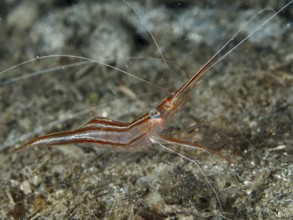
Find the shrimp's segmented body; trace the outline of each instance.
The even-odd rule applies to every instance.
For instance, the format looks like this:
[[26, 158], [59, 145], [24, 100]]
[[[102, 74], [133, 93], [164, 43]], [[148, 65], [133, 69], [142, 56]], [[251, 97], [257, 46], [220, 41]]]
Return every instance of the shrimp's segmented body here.
[[[175, 139], [160, 134], [167, 126], [169, 120], [179, 111], [189, 98], [193, 89], [203, 74], [205, 69], [210, 65], [216, 55], [210, 59], [208, 63], [204, 66], [189, 80], [180, 88], [170, 96], [166, 98], [155, 108], [130, 123], [126, 123], [98, 117], [93, 119], [80, 128], [75, 130], [55, 133], [42, 136], [31, 141], [12, 150], [14, 152], [30, 147], [40, 147], [80, 143], [94, 143], [98, 146], [110, 146], [117, 149], [124, 150], [139, 151], [153, 144], [161, 144], [165, 143], [170, 144], [176, 144], [204, 150], [213, 153], [215, 153], [200, 145]], [[228, 159], [219, 154], [217, 154], [225, 159]]]
[[[293, 3], [292, 0], [285, 5], [259, 26], [256, 29], [220, 58], [216, 60], [216, 58], [229, 43], [239, 34], [240, 30], [217, 52], [207, 61], [205, 65], [201, 68], [182, 86], [172, 94], [164, 99], [157, 107], [133, 121], [129, 123], [115, 121], [105, 118], [97, 118], [93, 119], [80, 128], [75, 130], [50, 134], [39, 137], [25, 144], [11, 150], [14, 152], [30, 147], [40, 147], [60, 145], [79, 143], [95, 143], [99, 146], [110, 146], [117, 149], [138, 151], [148, 147], [153, 144], [158, 144], [164, 148], [174, 152], [163, 145], [166, 144], [177, 144], [181, 146], [199, 149], [215, 154], [229, 161], [230, 160], [218, 153], [212, 151], [198, 144], [180, 140], [160, 134], [167, 128], [169, 120], [174, 117], [178, 111], [180, 111], [191, 95], [193, 90], [200, 80], [208, 71], [212, 67], [227, 56], [231, 52], [255, 33], [284, 9]], [[91, 59], [82, 58], [83, 60], [92, 61]], [[247, 24], [254, 19], [254, 17], [249, 20]], [[184, 156], [183, 156], [185, 159], [190, 159]], [[162, 56], [163, 60], [165, 61], [164, 57]], [[150, 33], [152, 37], [154, 36]]]
[[145, 115], [131, 123], [126, 123], [115, 121], [105, 118], [98, 118], [93, 119], [80, 128], [75, 130], [63, 132], [55, 133], [39, 137], [24, 145], [14, 150], [15, 151], [31, 146], [41, 147], [42, 146], [59, 145], [79, 143], [95, 143], [101, 146], [104, 145], [110, 146], [117, 149], [124, 150], [138, 150], [142, 145], [146, 146], [145, 142], [148, 143], [150, 136], [154, 136], [154, 133], [159, 129], [153, 129], [152, 125], [154, 121], [152, 120], [147, 120], [147, 115]]

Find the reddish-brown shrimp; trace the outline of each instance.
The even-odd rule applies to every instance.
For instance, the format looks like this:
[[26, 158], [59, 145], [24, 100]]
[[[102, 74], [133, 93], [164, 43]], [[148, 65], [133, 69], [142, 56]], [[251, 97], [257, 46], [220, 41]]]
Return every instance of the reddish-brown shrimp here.
[[[286, 7], [292, 3], [293, 1], [291, 1], [272, 16], [256, 29], [248, 36], [239, 43], [218, 60], [215, 60], [220, 53], [234, 38], [240, 31], [235, 34], [219, 51], [182, 86], [165, 99], [158, 105], [147, 113], [133, 121], [128, 123], [116, 121], [106, 118], [98, 117], [91, 120], [80, 128], [70, 131], [61, 132], [45, 135], [37, 138], [25, 144], [11, 150], [13, 153], [29, 147], [39, 147], [81, 143], [94, 143], [98, 146], [110, 146], [114, 148], [124, 150], [139, 151], [153, 144], [158, 144], [162, 146], [165, 144], [176, 144], [187, 147], [206, 151], [217, 155], [226, 160], [230, 161], [228, 158], [216, 152], [214, 152], [198, 144], [180, 140], [160, 134], [165, 130], [168, 125], [168, 123], [184, 105], [191, 95], [193, 90], [200, 80], [207, 72], [210, 68], [229, 54], [233, 50], [241, 44]], [[92, 60], [89, 59], [79, 57], [79, 58], [90, 61]]]
[[[272, 18], [272, 17], [258, 28], [250, 35], [225, 54], [223, 57], [216, 61], [216, 59], [222, 50], [235, 36], [235, 35], [198, 71], [183, 85], [172, 94], [164, 99], [161, 103], [151, 110], [137, 119], [128, 123], [115, 121], [105, 118], [94, 118], [83, 126], [75, 130], [45, 135], [37, 138], [25, 144], [11, 150], [13, 153], [29, 147], [42, 147], [60, 145], [79, 143], [94, 143], [98, 146], [110, 146], [116, 149], [137, 151], [148, 147], [153, 144], [157, 144], [166, 150], [173, 151], [170, 149], [164, 146], [168, 144], [177, 144], [184, 147], [199, 149], [215, 154], [229, 161], [229, 159], [198, 144], [177, 139], [163, 135], [162, 132], [168, 127], [169, 122], [184, 105], [191, 95], [195, 87], [203, 76], [207, 73], [209, 69], [222, 59], [259, 29]], [[177, 154], [193, 162], [192, 160], [178, 153]], [[292, 1], [285, 5], [281, 10], [293, 2]], [[211, 186], [216, 196], [218, 195]], [[273, 15], [274, 17], [279, 11]], [[209, 181], [206, 182], [210, 185]], [[83, 59], [90, 61], [89, 59]]]
[[126, 123], [98, 117], [90, 121], [80, 128], [72, 131], [61, 132], [42, 136], [31, 141], [12, 150], [14, 152], [19, 151], [28, 147], [37, 147], [59, 145], [78, 143], [95, 143], [99, 145], [104, 145], [123, 150], [140, 150], [152, 144], [162, 144], [166, 143], [171, 144], [177, 144], [188, 147], [201, 149], [216, 154], [225, 159], [228, 160], [227, 158], [200, 145], [189, 142], [179, 140], [159, 134], [165, 129], [168, 124], [168, 122], [183, 106], [190, 96], [193, 89], [203, 74], [206, 69], [214, 59], [213, 56], [191, 79], [171, 95], [167, 97], [155, 108], [130, 123]]

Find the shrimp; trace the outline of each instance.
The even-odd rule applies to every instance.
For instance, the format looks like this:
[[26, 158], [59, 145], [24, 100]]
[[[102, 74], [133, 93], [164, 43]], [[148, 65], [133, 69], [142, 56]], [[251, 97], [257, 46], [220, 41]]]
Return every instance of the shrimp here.
[[[216, 154], [222, 158], [231, 162], [229, 159], [200, 145], [186, 141], [179, 140], [169, 136], [163, 135], [164, 130], [170, 125], [170, 121], [175, 117], [178, 112], [182, 110], [185, 104], [191, 96], [195, 88], [208, 71], [212, 67], [221, 60], [233, 50], [237, 47], [234, 47], [220, 59], [216, 61], [216, 59], [223, 49], [221, 49], [199, 70], [183, 85], [170, 95], [165, 98], [162, 102], [145, 114], [133, 121], [128, 123], [124, 122], [114, 121], [110, 119], [98, 117], [91, 120], [80, 128], [74, 130], [50, 134], [39, 137], [23, 145], [11, 150], [13, 152], [17, 152], [32, 147], [43, 147], [70, 144], [83, 143], [92, 143], [99, 147], [109, 146], [112, 149], [139, 151], [147, 148], [154, 144], [156, 144], [167, 150], [172, 151], [172, 150], [166, 147], [167, 144], [176, 144], [183, 147], [194, 148], [203, 150], [213, 154]], [[205, 175], [203, 175], [209, 185], [215, 194], [220, 206], [221, 206], [217, 193], [211, 186]], [[176, 152], [177, 154], [190, 161], [196, 162], [184, 156]], [[228, 43], [234, 38], [232, 37]], [[227, 45], [226, 43], [223, 48]]]
[[170, 144], [177, 144], [193, 148], [201, 149], [217, 155], [227, 160], [227, 158], [200, 145], [189, 142], [179, 140], [160, 134], [165, 130], [168, 125], [168, 121], [174, 117], [178, 111], [180, 111], [188, 99], [191, 95], [192, 91], [196, 85], [206, 69], [214, 59], [213, 56], [197, 73], [180, 88], [171, 95], [167, 97], [155, 108], [130, 123], [116, 121], [106, 118], [98, 117], [91, 120], [80, 128], [72, 131], [61, 132], [45, 135], [37, 138], [25, 144], [11, 150], [13, 153], [29, 147], [38, 147], [60, 145], [79, 143], [94, 143], [101, 146], [105, 145], [122, 150], [129, 150], [136, 151], [141, 150], [153, 144], [167, 143]]
[[[289, 6], [293, 1], [292, 0], [275, 13], [268, 19], [240, 42], [220, 58], [215, 60], [222, 51], [240, 32], [240, 30], [227, 42], [183, 85], [169, 96], [164, 99], [160, 104], [143, 115], [131, 122], [125, 122], [115, 121], [107, 118], [99, 117], [92, 119], [80, 128], [69, 131], [54, 133], [38, 137], [27, 143], [11, 150], [11, 152], [17, 152], [30, 147], [42, 147], [60, 145], [84, 143], [93, 143], [97, 146], [109, 146], [115, 149], [135, 151], [140, 151], [154, 144], [158, 144], [167, 149], [163, 144], [177, 144], [184, 147], [203, 150], [216, 155], [232, 163], [230, 159], [201, 145], [186, 141], [179, 140], [162, 134], [162, 133], [168, 126], [171, 119], [179, 112], [190, 97], [194, 89], [200, 80], [208, 71], [211, 68], [223, 59], [237, 47], [254, 34], [280, 12], [285, 8]], [[81, 59], [92, 61], [90, 59], [79, 57]], [[248, 24], [254, 17], [247, 22]], [[164, 58], [162, 59], [166, 62]]]

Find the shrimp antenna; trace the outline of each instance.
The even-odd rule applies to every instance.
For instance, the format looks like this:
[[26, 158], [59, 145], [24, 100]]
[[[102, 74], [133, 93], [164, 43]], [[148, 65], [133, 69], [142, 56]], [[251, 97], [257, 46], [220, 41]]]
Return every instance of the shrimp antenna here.
[[239, 33], [243, 31], [245, 27], [247, 27], [249, 23], [255, 19], [260, 15], [266, 11], [272, 9], [264, 9], [252, 17], [234, 34], [217, 52], [199, 69], [196, 73], [193, 78], [198, 77], [198, 78], [197, 82], [207, 72], [217, 64], [224, 59], [232, 52], [248, 39], [252, 37], [255, 34], [264, 26], [268, 23], [282, 11], [291, 4], [293, 3], [293, 0], [290, 1], [290, 2], [285, 5], [276, 12], [266, 20], [260, 25], [257, 27], [249, 34], [221, 57], [212, 64], [212, 63], [217, 56], [224, 50], [226, 46], [232, 42]]
[[[169, 66], [164, 56], [163, 55], [163, 54], [155, 38], [151, 31], [147, 28], [147, 31], [151, 37], [161, 57], [163, 61], [169, 72], [170, 72], [174, 82], [176, 82], [174, 75]], [[142, 26], [146, 27], [148, 26], [144, 24], [144, 20], [141, 15], [141, 14], [138, 9], [137, 9], [131, 4], [127, 1], [125, 0], [122, 1], [129, 6], [136, 14], [140, 19], [140, 20], [143, 24]]]
[[[165, 91], [166, 91], [166, 89], [158, 85], [147, 80], [141, 78], [133, 74], [116, 67], [113, 66], [104, 62], [81, 56], [72, 55], [60, 54], [52, 54], [54, 55], [49, 55], [37, 57], [23, 62], [13, 66], [1, 72], [0, 71], [0, 76], [7, 72], [19, 67], [20, 66], [27, 64], [31, 62], [43, 59], [54, 58], [58, 58], [62, 57], [79, 59], [89, 63], [96, 63], [107, 67], [122, 73], [127, 75], [140, 81], [145, 83], [162, 90]], [[38, 72], [34, 74], [38, 75]], [[4, 81], [4, 85], [5, 83], [7, 81]], [[79, 64], [82, 63], [81, 61]], [[41, 73], [39, 74], [42, 74], [42, 70]]]

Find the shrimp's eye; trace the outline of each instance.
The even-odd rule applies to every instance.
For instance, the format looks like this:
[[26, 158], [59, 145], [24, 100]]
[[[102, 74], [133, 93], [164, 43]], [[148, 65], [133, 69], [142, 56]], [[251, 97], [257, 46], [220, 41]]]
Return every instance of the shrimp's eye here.
[[153, 119], [157, 119], [160, 118], [160, 111], [155, 108], [153, 109], [149, 112], [149, 116]]

